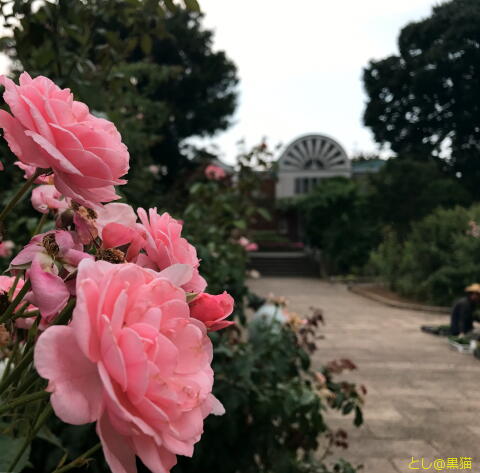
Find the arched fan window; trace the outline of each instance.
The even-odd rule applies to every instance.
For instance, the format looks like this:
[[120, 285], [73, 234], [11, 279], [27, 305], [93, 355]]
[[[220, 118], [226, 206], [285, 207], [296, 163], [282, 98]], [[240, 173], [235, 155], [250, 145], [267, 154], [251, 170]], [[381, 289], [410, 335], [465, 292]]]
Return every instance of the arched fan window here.
[[333, 169], [350, 169], [350, 164], [346, 152], [340, 144], [331, 138], [319, 134], [302, 136], [292, 142], [283, 153], [279, 160], [280, 171], [316, 171]]

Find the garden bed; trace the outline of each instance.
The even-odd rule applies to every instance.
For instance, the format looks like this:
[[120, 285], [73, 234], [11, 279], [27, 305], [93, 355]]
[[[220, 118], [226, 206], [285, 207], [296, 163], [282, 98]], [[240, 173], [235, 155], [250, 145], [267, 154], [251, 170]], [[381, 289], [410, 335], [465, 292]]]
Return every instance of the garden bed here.
[[409, 310], [417, 310], [427, 312], [443, 313], [447, 314], [450, 313], [450, 307], [442, 306], [434, 306], [423, 304], [417, 301], [413, 301], [398, 295], [381, 284], [365, 283], [367, 284], [349, 284], [348, 289], [357, 294], [371, 299], [389, 306]]

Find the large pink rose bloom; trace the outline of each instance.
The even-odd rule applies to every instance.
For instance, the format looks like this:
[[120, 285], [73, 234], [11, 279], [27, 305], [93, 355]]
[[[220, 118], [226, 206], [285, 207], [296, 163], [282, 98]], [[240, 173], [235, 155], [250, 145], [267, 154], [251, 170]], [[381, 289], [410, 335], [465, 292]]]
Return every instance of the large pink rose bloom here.
[[146, 255], [140, 255], [137, 261], [138, 264], [160, 270], [165, 269], [171, 265], [179, 263], [188, 265], [193, 268], [192, 278], [186, 284], [182, 286], [186, 291], [199, 293], [204, 291], [207, 284], [204, 278], [200, 276], [198, 269], [199, 262], [195, 248], [184, 238], [181, 237], [182, 228], [182, 224], [178, 221], [174, 219], [167, 213], [159, 215], [156, 208], [150, 209], [148, 215], [144, 209], [140, 208], [138, 212], [139, 217], [145, 228], [146, 233], [145, 237], [146, 241], [144, 247]]
[[48, 168], [54, 170], [54, 183], [60, 193], [80, 203], [90, 207], [117, 199], [114, 186], [126, 183], [120, 178], [127, 173], [129, 166], [129, 154], [116, 128], [111, 122], [91, 115], [87, 106], [80, 102], [74, 101], [69, 89], [61, 89], [46, 77], [40, 76], [33, 79], [25, 72], [20, 77], [18, 86], [5, 76], [0, 76], [0, 83], [5, 86], [4, 99], [10, 108], [11, 114], [0, 110], [0, 125], [11, 150], [24, 164], [40, 168]]
[[210, 366], [212, 356], [212, 346], [203, 323], [190, 317], [185, 292], [177, 286], [191, 277], [191, 268], [179, 264], [159, 274], [131, 263], [115, 265], [102, 261], [84, 261], [79, 264], [77, 280], [77, 303], [70, 326], [51, 326], [39, 337], [35, 350], [35, 366], [40, 375], [50, 381], [47, 390], [51, 392], [51, 403], [58, 417], [67, 423], [80, 424], [97, 421], [97, 432], [100, 437], [107, 462], [114, 473], [134, 473], [136, 454], [152, 472], [167, 473], [176, 462], [176, 454], [192, 456], [194, 444], [199, 440], [203, 430], [203, 419], [211, 413], [223, 414], [223, 406], [212, 396], [213, 372]]

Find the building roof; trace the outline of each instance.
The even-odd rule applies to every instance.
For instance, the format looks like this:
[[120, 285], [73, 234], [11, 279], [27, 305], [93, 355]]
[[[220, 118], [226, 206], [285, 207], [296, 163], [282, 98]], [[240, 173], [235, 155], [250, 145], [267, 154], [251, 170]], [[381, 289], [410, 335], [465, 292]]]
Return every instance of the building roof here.
[[352, 164], [352, 172], [355, 176], [355, 174], [364, 174], [377, 173], [385, 165], [386, 161], [381, 159], [368, 159], [370, 160], [358, 161], [352, 161], [351, 166]]

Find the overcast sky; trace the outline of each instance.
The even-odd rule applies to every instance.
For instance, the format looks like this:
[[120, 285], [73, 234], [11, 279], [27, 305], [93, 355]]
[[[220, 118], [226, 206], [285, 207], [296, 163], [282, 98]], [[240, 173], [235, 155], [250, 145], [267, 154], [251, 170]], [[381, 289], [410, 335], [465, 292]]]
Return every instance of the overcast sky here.
[[235, 142], [244, 138], [248, 145], [254, 145], [265, 135], [270, 144], [287, 143], [299, 135], [314, 132], [325, 133], [337, 139], [351, 155], [360, 151], [370, 152], [377, 149], [369, 130], [362, 126], [362, 116], [365, 100], [361, 78], [363, 68], [372, 57], [378, 59], [397, 52], [397, 34], [406, 23], [428, 17], [432, 6], [440, 2], [432, 0], [244, 0], [240, 1], [214, 0], [199, 0], [205, 15], [205, 25], [215, 30], [215, 48], [224, 50], [238, 67], [240, 97], [234, 126], [214, 139], [225, 154], [225, 160], [232, 162], [237, 148]]

